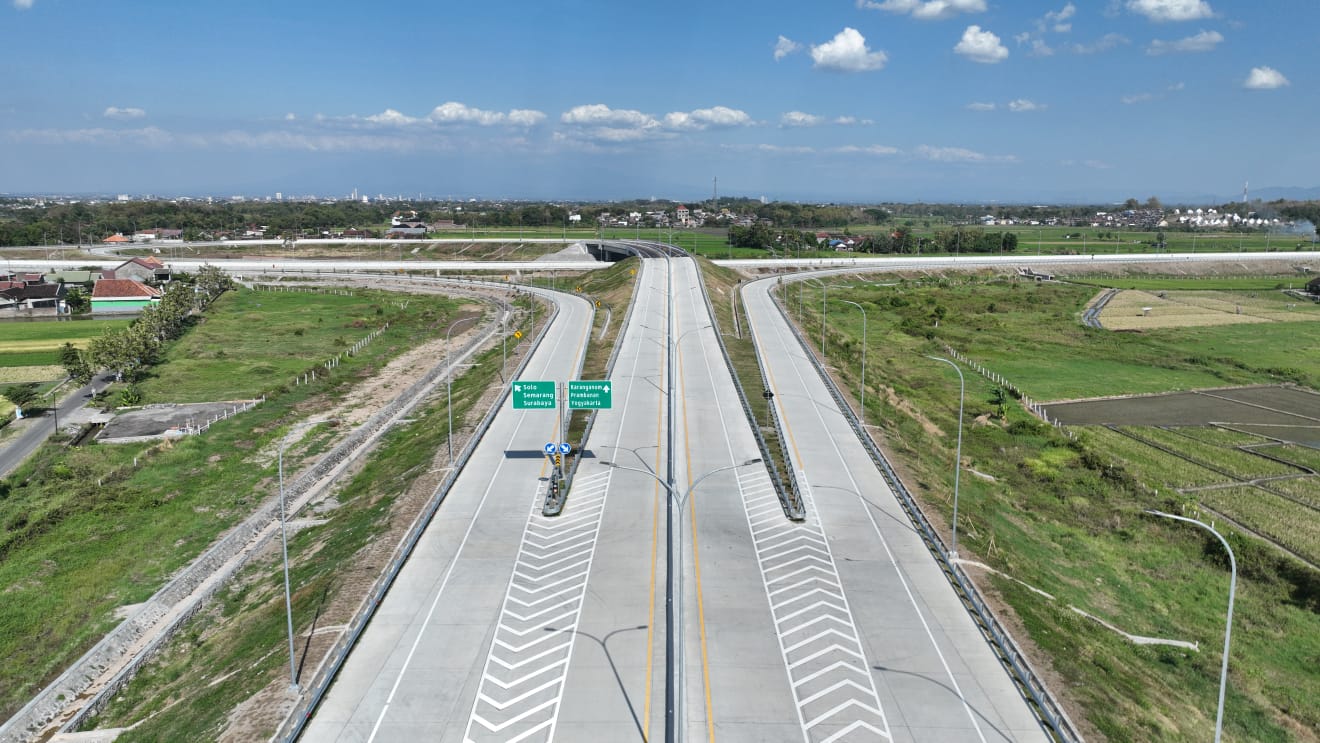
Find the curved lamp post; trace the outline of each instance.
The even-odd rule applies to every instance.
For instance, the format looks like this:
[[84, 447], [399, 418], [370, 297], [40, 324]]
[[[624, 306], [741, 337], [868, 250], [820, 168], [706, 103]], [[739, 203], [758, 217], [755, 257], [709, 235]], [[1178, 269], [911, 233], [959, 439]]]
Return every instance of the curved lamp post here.
[[1155, 510], [1145, 510], [1147, 514], [1193, 524], [1207, 530], [1217, 538], [1227, 553], [1230, 561], [1231, 575], [1229, 596], [1222, 661], [1214, 742], [1218, 743], [1221, 739], [1227, 674], [1236, 583], [1236, 564], [1234, 554], [1226, 539], [1212, 527], [1198, 520]]
[[449, 461], [452, 463], [453, 457], [452, 434], [453, 430], [452, 411], [452, 389], [453, 367], [451, 361], [450, 335], [455, 326], [465, 322], [474, 321], [476, 318], [462, 318], [451, 323], [446, 332], [446, 375], [448, 430], [447, 439]]
[[965, 395], [965, 383], [963, 374], [957, 364], [947, 359], [928, 355], [927, 358], [947, 364], [952, 367], [958, 374], [960, 382], [960, 395], [958, 425], [956, 457], [955, 462], [955, 484], [953, 510], [951, 559], [957, 560], [957, 533], [959, 482], [960, 477], [963, 418]]
[[867, 335], [867, 314], [864, 308], [858, 303], [854, 301], [843, 299], [839, 299], [840, 302], [851, 305], [857, 308], [861, 311], [863, 318], [863, 333], [861, 367], [861, 381], [859, 385], [859, 403], [863, 420], [865, 419], [865, 404], [864, 404], [866, 369]]
[[[290, 684], [289, 689], [295, 692], [300, 691], [296, 673], [293, 627], [291, 607], [291, 594], [288, 555], [285, 501], [285, 493], [283, 471], [283, 454], [289, 442], [287, 435], [281, 440], [278, 452], [278, 477], [283, 573], [285, 597], [290, 671]], [[335, 419], [316, 421], [313, 425], [330, 422]]]
[[668, 496], [667, 501], [677, 517], [670, 520], [675, 549], [670, 552], [679, 556], [671, 561], [667, 577], [667, 646], [673, 649], [667, 656], [667, 674], [672, 685], [667, 712], [667, 724], [666, 739], [670, 741], [682, 741], [685, 737], [683, 733], [683, 707], [682, 700], [685, 683], [682, 653], [683, 647], [681, 632], [684, 622], [682, 570], [682, 514], [690, 495], [702, 481], [716, 474], [746, 466], [760, 463], [762, 459], [758, 457], [735, 464], [723, 466], [702, 474], [679, 496], [672, 485], [654, 473], [646, 469], [623, 466], [611, 461], [600, 462], [606, 467], [639, 473], [650, 477], [665, 488]]

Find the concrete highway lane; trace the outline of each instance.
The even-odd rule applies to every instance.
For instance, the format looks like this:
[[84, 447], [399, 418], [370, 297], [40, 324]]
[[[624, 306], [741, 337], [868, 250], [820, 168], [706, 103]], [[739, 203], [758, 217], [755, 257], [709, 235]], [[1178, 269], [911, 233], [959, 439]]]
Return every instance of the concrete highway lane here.
[[[548, 472], [542, 446], [556, 439], [556, 412], [549, 410], [512, 410], [508, 401], [490, 428], [316, 712], [302, 739], [311, 741], [510, 740], [514, 726], [539, 727], [556, 712], [558, 692], [516, 702], [496, 698], [494, 712], [480, 705], [479, 692], [486, 693], [493, 682], [488, 652], [495, 642], [516, 647], [548, 633], [539, 630], [518, 636], [502, 628], [501, 618], [512, 598], [530, 603], [537, 599], [516, 590], [519, 572], [526, 572], [528, 546], [573, 540], [568, 547], [581, 543], [581, 534], [557, 526], [547, 529], [539, 514]], [[591, 311], [587, 301], [559, 294], [560, 313], [520, 378], [528, 380], [566, 380], [577, 375], [590, 326]], [[515, 707], [521, 716], [516, 722], [496, 715]], [[548, 583], [552, 578], [537, 572], [536, 581]], [[579, 500], [589, 510], [589, 496]], [[572, 578], [573, 569], [558, 576]]]
[[784, 420], [793, 465], [804, 487], [807, 510], [826, 538], [845, 601], [827, 600], [848, 608], [861, 641], [860, 654], [870, 672], [867, 681], [875, 691], [882, 714], [875, 738], [849, 736], [847, 740], [936, 741], [1044, 741], [1048, 738], [922, 542], [872, 461], [853, 433], [769, 296], [774, 279], [749, 283], [743, 290], [750, 326], [767, 367], [773, 401]]
[[571, 489], [565, 517], [579, 510], [579, 493], [596, 482], [608, 481], [608, 497], [580, 617], [575, 625], [560, 619], [545, 622], [544, 633], [571, 633], [574, 645], [556, 738], [565, 741], [621, 741], [662, 740], [664, 735], [665, 650], [664, 601], [665, 571], [664, 490], [650, 475], [606, 466], [606, 461], [664, 476], [667, 456], [665, 401], [665, 325], [668, 306], [666, 261], [642, 260], [634, 302], [611, 377], [614, 407], [599, 412], [586, 448], [591, 455], [583, 460]]

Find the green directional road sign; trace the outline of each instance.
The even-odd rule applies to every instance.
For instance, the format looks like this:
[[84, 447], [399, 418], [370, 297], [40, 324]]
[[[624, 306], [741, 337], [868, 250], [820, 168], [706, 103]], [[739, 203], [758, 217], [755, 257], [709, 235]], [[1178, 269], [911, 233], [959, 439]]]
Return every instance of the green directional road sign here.
[[612, 383], [608, 380], [578, 380], [568, 382], [568, 408], [573, 409], [607, 409], [612, 408]]
[[554, 409], [556, 405], [555, 381], [514, 381], [512, 385], [513, 409]]

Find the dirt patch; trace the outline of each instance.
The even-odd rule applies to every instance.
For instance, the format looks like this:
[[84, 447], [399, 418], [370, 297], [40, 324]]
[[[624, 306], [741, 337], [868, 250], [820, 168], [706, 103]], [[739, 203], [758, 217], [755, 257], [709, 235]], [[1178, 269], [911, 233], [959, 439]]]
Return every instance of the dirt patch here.
[[885, 396], [886, 402], [892, 407], [899, 410], [918, 422], [929, 435], [944, 437], [944, 432], [939, 427], [926, 417], [904, 398], [900, 397], [892, 387], [883, 386], [879, 389]]
[[[440, 338], [424, 342], [394, 359], [378, 372], [353, 387], [337, 406], [326, 414], [340, 420], [342, 424], [351, 428], [359, 425], [419, 379], [440, 360], [444, 358], [447, 348], [446, 339]], [[457, 335], [451, 335], [448, 345], [449, 350], [460, 348], [481, 326], [480, 321], [467, 324], [467, 329]], [[481, 314], [474, 305], [465, 305], [455, 320], [471, 317], [478, 318]]]

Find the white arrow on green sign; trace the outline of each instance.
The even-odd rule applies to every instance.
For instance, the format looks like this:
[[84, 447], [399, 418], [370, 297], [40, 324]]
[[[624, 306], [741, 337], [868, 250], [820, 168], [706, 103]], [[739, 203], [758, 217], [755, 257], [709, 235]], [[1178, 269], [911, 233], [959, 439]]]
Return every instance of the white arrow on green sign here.
[[577, 380], [568, 382], [568, 408], [573, 409], [612, 409], [612, 383], [608, 380]]
[[514, 381], [512, 385], [513, 409], [554, 409], [556, 406], [555, 381]]

